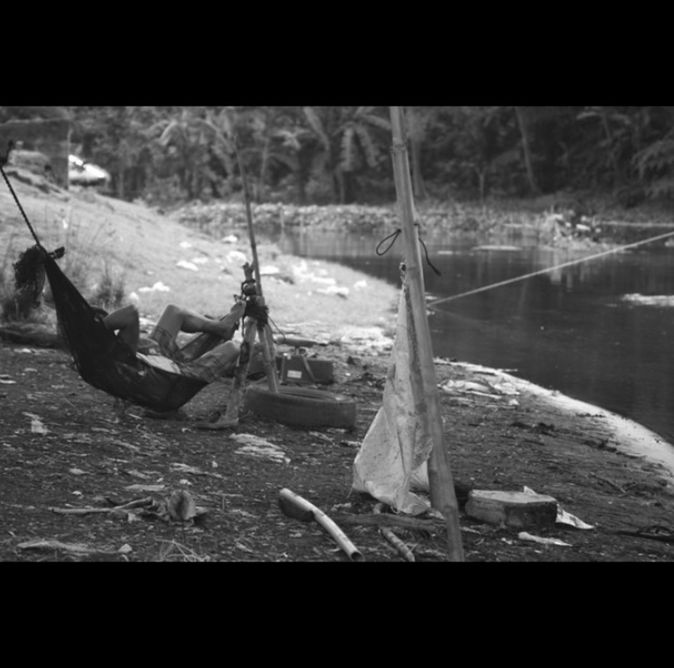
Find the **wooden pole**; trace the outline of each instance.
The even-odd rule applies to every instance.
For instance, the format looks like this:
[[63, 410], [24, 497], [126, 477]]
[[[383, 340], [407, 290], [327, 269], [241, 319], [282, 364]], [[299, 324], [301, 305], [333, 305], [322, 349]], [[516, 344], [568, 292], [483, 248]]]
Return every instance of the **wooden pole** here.
[[[261, 283], [260, 272], [250, 201], [250, 197], [245, 169], [240, 154], [235, 135], [233, 143], [242, 181], [243, 191], [252, 257], [252, 263], [254, 270], [258, 305], [264, 306], [264, 301]], [[263, 350], [264, 366], [269, 388], [272, 392], [279, 393], [279, 383], [276, 370], [274, 346], [272, 334], [268, 324], [258, 328], [258, 334]]]
[[447, 523], [448, 557], [449, 561], [463, 561], [464, 557], [459, 522], [459, 514], [452, 477], [445, 450], [441, 415], [436, 386], [436, 380], [431, 341], [425, 303], [425, 293], [420, 250], [414, 218], [414, 206], [404, 126], [403, 108], [399, 107], [390, 107], [393, 138], [393, 164], [399, 211], [405, 246], [406, 279], [409, 291], [412, 310], [412, 318], [417, 335], [418, 349], [411, 351], [411, 364], [417, 364], [420, 372], [426, 409], [425, 416], [427, 431], [431, 436], [433, 445], [428, 464], [431, 505], [442, 513]]

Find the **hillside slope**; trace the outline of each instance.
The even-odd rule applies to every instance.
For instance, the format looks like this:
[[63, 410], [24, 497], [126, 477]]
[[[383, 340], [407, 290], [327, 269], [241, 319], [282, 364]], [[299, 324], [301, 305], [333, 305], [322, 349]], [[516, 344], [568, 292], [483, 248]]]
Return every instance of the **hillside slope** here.
[[[190, 229], [145, 206], [121, 201], [89, 191], [60, 189], [27, 172], [12, 169], [9, 177], [21, 203], [44, 246], [51, 249], [64, 245], [67, 253], [60, 265], [88, 299], [96, 294], [96, 287], [106, 276], [124, 288], [125, 300], [137, 300], [141, 313], [151, 319], [156, 318], [167, 303], [177, 303], [205, 313], [215, 314], [228, 310], [240, 289], [244, 257], [250, 258], [249, 239], [239, 236], [237, 241], [227, 243]], [[390, 322], [396, 287], [341, 266], [321, 261], [308, 261], [281, 254], [276, 247], [258, 239], [259, 264], [269, 273], [261, 281], [272, 319], [281, 327], [298, 328], [306, 335], [333, 337], [348, 329], [346, 323], [357, 323], [361, 327], [384, 326]], [[11, 265], [22, 251], [34, 242], [6, 185], [2, 182], [0, 190], [0, 268], [10, 277]]]

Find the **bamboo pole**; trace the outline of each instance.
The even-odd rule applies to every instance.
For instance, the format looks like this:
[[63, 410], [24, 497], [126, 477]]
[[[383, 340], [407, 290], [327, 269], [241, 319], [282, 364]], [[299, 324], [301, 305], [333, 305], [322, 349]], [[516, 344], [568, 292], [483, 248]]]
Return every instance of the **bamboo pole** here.
[[[254, 230], [247, 177], [235, 136], [233, 143], [242, 181], [244, 199], [247, 221], [257, 293], [257, 302], [260, 306], [264, 306], [264, 302], [255, 234]], [[263, 350], [264, 366], [269, 388], [272, 392], [279, 393], [279, 383], [276, 370], [274, 347], [272, 334], [268, 324], [258, 327], [258, 334]]]
[[405, 246], [406, 279], [409, 290], [413, 321], [417, 334], [417, 348], [412, 354], [411, 364], [417, 364], [420, 372], [426, 410], [425, 417], [427, 431], [431, 436], [433, 445], [428, 464], [431, 505], [442, 513], [447, 523], [448, 557], [449, 561], [464, 561], [464, 556], [459, 521], [459, 515], [452, 476], [444, 447], [441, 413], [436, 387], [436, 380], [429, 326], [426, 313], [424, 284], [419, 243], [414, 218], [414, 206], [404, 127], [403, 109], [399, 107], [390, 107], [393, 138], [393, 164], [399, 211]]
[[363, 557], [361, 553], [333, 520], [325, 513], [316, 506], [287, 488], [282, 488], [279, 493], [279, 504], [284, 514], [304, 522], [316, 521], [330, 536], [346, 554], [351, 561], [362, 561]]

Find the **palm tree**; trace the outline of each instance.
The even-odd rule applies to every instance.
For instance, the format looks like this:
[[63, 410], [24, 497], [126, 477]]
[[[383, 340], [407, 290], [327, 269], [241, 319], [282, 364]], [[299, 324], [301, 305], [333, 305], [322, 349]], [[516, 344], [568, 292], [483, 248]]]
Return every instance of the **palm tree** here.
[[310, 132], [304, 139], [317, 143], [317, 153], [314, 166], [328, 175], [332, 182], [333, 196], [340, 204], [354, 200], [355, 178], [357, 173], [376, 166], [381, 162], [383, 155], [377, 140], [376, 129], [390, 131], [390, 122], [375, 113], [376, 107], [303, 107], [304, 116]]

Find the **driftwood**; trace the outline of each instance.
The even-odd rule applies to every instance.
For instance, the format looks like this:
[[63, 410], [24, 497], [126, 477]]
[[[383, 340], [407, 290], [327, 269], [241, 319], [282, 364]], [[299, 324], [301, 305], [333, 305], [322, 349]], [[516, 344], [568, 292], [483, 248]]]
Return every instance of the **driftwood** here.
[[359, 551], [338, 526], [325, 513], [305, 499], [289, 490], [284, 488], [279, 492], [279, 505], [284, 514], [295, 519], [306, 522], [314, 520], [322, 527], [347, 555], [351, 561], [362, 561], [363, 557]]
[[[413, 553], [399, 537], [394, 534], [392, 530], [385, 527], [380, 527], [380, 532], [388, 542], [392, 544], [405, 560], [411, 562], [415, 562], [415, 558]], [[382, 514], [383, 503], [377, 503], [374, 509], [374, 513], [378, 515]]]

